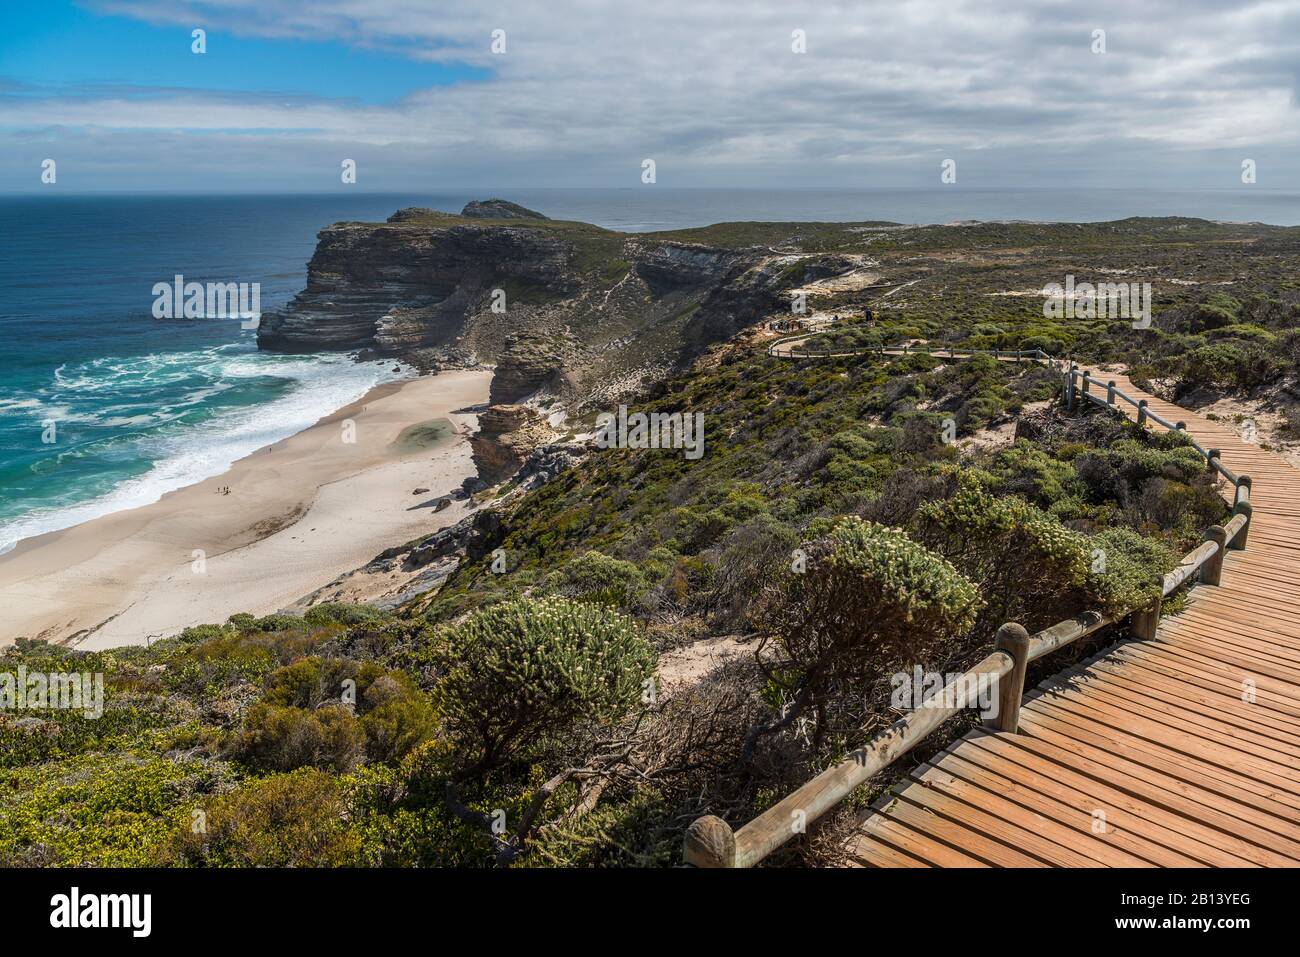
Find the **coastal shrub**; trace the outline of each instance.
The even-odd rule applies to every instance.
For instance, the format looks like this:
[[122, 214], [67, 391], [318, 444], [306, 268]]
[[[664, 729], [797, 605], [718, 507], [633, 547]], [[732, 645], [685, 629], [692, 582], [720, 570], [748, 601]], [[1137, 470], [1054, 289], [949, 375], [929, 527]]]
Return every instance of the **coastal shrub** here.
[[319, 625], [336, 624], [349, 626], [378, 623], [382, 621], [383, 615], [376, 609], [366, 605], [342, 603], [323, 603], [309, 608], [304, 615], [303, 620], [307, 625]]
[[1000, 395], [987, 391], [982, 391], [961, 405], [956, 414], [955, 419], [959, 430], [967, 433], [976, 431], [986, 426], [1007, 411], [1007, 406]]
[[222, 777], [221, 771], [195, 762], [120, 752], [107, 754], [90, 753], [62, 761], [37, 764], [0, 772], [0, 866], [131, 867], [149, 865], [153, 850], [164, 841], [182, 817], [189, 822], [184, 806]]
[[768, 515], [762, 515], [732, 530], [720, 546], [709, 601], [715, 621], [725, 626], [748, 627], [753, 609], [753, 598], [777, 569], [789, 566], [791, 553], [799, 540], [795, 530]]
[[1195, 449], [1185, 444], [1162, 448], [1159, 441], [1147, 444], [1131, 439], [1122, 439], [1114, 442], [1107, 448], [1088, 452], [1075, 458], [1073, 466], [1091, 500], [1098, 502], [1113, 500], [1125, 505], [1151, 478], [1164, 478], [1185, 483], [1193, 481], [1205, 471], [1204, 461]]
[[1078, 608], [1085, 592], [1089, 565], [1087, 536], [1064, 527], [1059, 520], [1017, 497], [992, 495], [967, 474], [961, 474], [956, 492], [949, 498], [924, 504], [917, 512], [914, 524], [916, 538], [945, 558], [976, 585], [988, 601], [975, 628], [981, 637], [988, 637], [1002, 622], [1016, 620], [1029, 627], [1050, 624]]
[[1039, 349], [1050, 355], [1058, 355], [1064, 352], [1068, 344], [1061, 338], [1049, 335], [1031, 335], [1022, 339], [1019, 346], [1020, 350], [1030, 350]]
[[372, 681], [380, 669], [370, 663], [359, 663], [342, 659], [311, 656], [302, 658], [276, 670], [266, 678], [262, 701], [269, 704], [310, 709], [326, 703], [343, 703], [346, 681]]
[[307, 765], [347, 771], [363, 760], [395, 761], [435, 733], [436, 719], [430, 700], [405, 673], [384, 670], [376, 664], [336, 658], [307, 657], [280, 668], [267, 677], [262, 698], [246, 713], [243, 730], [233, 741], [230, 751], [248, 764], [265, 769], [285, 771]]
[[106, 697], [112, 704], [98, 717], [87, 717], [83, 712], [67, 709], [34, 711], [16, 716], [0, 712], [0, 769], [17, 767], [65, 757], [91, 750], [110, 750], [130, 743], [147, 730], [168, 727], [181, 721], [186, 710], [182, 701], [173, 707], [163, 699], [142, 695], [126, 701], [106, 688]]
[[1157, 477], [1145, 483], [1140, 494], [1130, 506], [1131, 524], [1138, 525], [1147, 523], [1187, 544], [1198, 538], [1203, 530], [1210, 525], [1223, 521], [1225, 505], [1215, 486], [1214, 478], [1205, 473], [1201, 473], [1190, 482], [1172, 481]]
[[1193, 331], [1203, 331], [1229, 325], [1237, 321], [1241, 308], [1241, 302], [1224, 293], [1214, 293], [1203, 302], [1195, 305], [1191, 308], [1190, 327]]
[[351, 822], [342, 784], [331, 774], [312, 768], [303, 769], [250, 782], [237, 789], [212, 798], [202, 806], [206, 828], [196, 832], [188, 815], [158, 854], [163, 864], [200, 867], [340, 867], [358, 864], [363, 842]]
[[[374, 765], [361, 768], [344, 779], [349, 818], [363, 845], [366, 866], [405, 867], [483, 867], [493, 860], [490, 832], [484, 828], [468, 826], [445, 806], [446, 789], [453, 766], [451, 750], [443, 742], [427, 741], [413, 750], [399, 765]], [[489, 786], [475, 804], [514, 813], [515, 807], [508, 796]]]
[[445, 727], [461, 748], [469, 767], [478, 772], [499, 765], [545, 736], [559, 734], [578, 721], [616, 721], [637, 706], [653, 674], [655, 657], [634, 622], [604, 607], [551, 597], [540, 600], [513, 599], [475, 613], [460, 623], [443, 628], [435, 641], [442, 676], [434, 690], [435, 702]]
[[364, 711], [359, 721], [365, 734], [367, 758], [372, 761], [395, 762], [400, 760], [415, 748], [435, 735], [437, 728], [437, 718], [430, 699], [417, 688], [409, 677], [400, 673], [388, 673], [372, 681], [361, 696]]
[[840, 688], [861, 686], [912, 663], [930, 659], [948, 641], [964, 633], [973, 623], [982, 602], [975, 585], [948, 562], [899, 530], [851, 517], [839, 521], [827, 536], [804, 543], [806, 567], [802, 574], [793, 569], [775, 579], [763, 597], [760, 623], [769, 637], [758, 660], [784, 712], [752, 733], [750, 747], [760, 737], [786, 726], [811, 709], [814, 714], [819, 739], [824, 730], [822, 717], [825, 704]]
[[255, 619], [249, 626], [247, 630], [252, 630], [266, 632], [279, 632], [297, 628], [302, 624], [302, 619], [292, 615], [274, 614]]
[[997, 490], [1003, 494], [1020, 495], [1040, 506], [1046, 507], [1062, 498], [1076, 479], [1074, 469], [1068, 462], [1060, 461], [1043, 449], [1024, 439], [1018, 439], [1009, 447], [998, 451], [989, 469], [998, 479]]
[[896, 444], [897, 452], [907, 455], [925, 455], [943, 447], [943, 417], [936, 413], [913, 413], [897, 417], [895, 421], [901, 428]]
[[304, 767], [331, 768], [339, 772], [349, 771], [364, 759], [365, 731], [355, 716], [343, 704], [329, 704], [310, 710], [262, 701], [252, 706], [246, 715], [243, 729], [233, 740], [229, 750], [238, 760], [262, 770], [289, 771]]
[[1126, 528], [1112, 528], [1091, 537], [1089, 544], [1093, 551], [1087, 590], [1100, 609], [1108, 614], [1119, 615], [1146, 605], [1161, 594], [1163, 576], [1177, 566], [1180, 557], [1158, 540], [1146, 537]]
[[590, 550], [566, 563], [561, 576], [563, 589], [569, 596], [613, 605], [619, 607], [630, 607], [645, 589], [646, 585], [643, 575], [637, 565], [631, 562], [613, 558], [595, 550]]

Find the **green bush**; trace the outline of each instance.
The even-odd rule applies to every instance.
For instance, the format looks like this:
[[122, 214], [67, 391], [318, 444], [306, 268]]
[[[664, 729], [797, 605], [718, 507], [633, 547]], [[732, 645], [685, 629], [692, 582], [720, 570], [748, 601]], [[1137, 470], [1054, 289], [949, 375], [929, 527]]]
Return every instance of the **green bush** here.
[[1158, 541], [1144, 537], [1129, 529], [1114, 527], [1091, 537], [1092, 559], [1087, 587], [1102, 611], [1114, 615], [1120, 615], [1144, 606], [1160, 595], [1163, 576], [1177, 566], [1180, 558]]
[[246, 715], [243, 729], [232, 742], [231, 753], [246, 763], [262, 770], [289, 771], [308, 766], [348, 772], [364, 758], [365, 732], [356, 717], [342, 704], [324, 705], [313, 710], [278, 705], [263, 701], [252, 706]]
[[160, 853], [162, 863], [197, 867], [340, 867], [358, 864], [363, 842], [349, 820], [349, 809], [339, 780], [317, 769], [305, 768], [293, 772], [250, 782], [239, 788], [209, 800], [201, 810], [203, 817], [186, 819]]
[[1062, 498], [1076, 478], [1074, 470], [1068, 462], [1061, 461], [1024, 439], [1019, 439], [1011, 446], [998, 452], [989, 470], [999, 479], [998, 490], [1005, 494], [1019, 494], [1042, 506], [1048, 506]]
[[262, 698], [246, 712], [243, 730], [232, 742], [231, 752], [247, 763], [263, 769], [287, 771], [303, 766], [332, 767], [344, 773], [364, 759], [394, 762], [435, 733], [436, 720], [430, 699], [402, 672], [387, 672], [374, 663], [308, 656], [269, 674]]
[[384, 620], [381, 612], [367, 605], [339, 603], [322, 603], [307, 610], [302, 620], [309, 625], [338, 624], [348, 626], [376, 623]]
[[183, 805], [221, 774], [196, 762], [153, 756], [143, 757], [123, 752], [112, 754], [84, 754], [68, 760], [0, 771], [0, 867], [31, 866], [94, 867], [136, 867], [151, 864], [151, 856], [185, 814]]
[[558, 735], [577, 722], [619, 720], [637, 705], [654, 670], [655, 656], [633, 622], [604, 607], [552, 597], [539, 600], [513, 599], [472, 614], [461, 623], [443, 628], [437, 638], [436, 654], [442, 675], [433, 692], [444, 725], [468, 756], [470, 767], [478, 771], [496, 766], [546, 736]]
[[590, 550], [568, 562], [562, 572], [561, 579], [565, 592], [573, 597], [586, 599], [626, 608], [632, 605], [645, 589], [647, 584], [637, 564], [608, 556], [596, 550]]
[[1077, 612], [1085, 592], [1089, 565], [1087, 536], [1064, 527], [1059, 520], [1017, 497], [994, 497], [967, 474], [961, 474], [956, 492], [947, 499], [927, 503], [918, 509], [914, 523], [916, 537], [943, 556], [978, 586], [988, 601], [977, 625], [977, 632], [986, 637], [1005, 621], [1020, 621], [1033, 630]]
[[975, 586], [948, 562], [898, 530], [852, 517], [841, 520], [827, 536], [805, 543], [806, 569], [779, 574], [763, 597], [760, 625], [775, 639], [769, 652], [757, 656], [772, 689], [779, 691], [785, 714], [754, 734], [770, 733], [811, 709], [816, 716], [818, 738], [823, 732], [823, 705], [838, 692], [863, 687], [902, 666], [929, 659], [972, 626], [982, 601]]

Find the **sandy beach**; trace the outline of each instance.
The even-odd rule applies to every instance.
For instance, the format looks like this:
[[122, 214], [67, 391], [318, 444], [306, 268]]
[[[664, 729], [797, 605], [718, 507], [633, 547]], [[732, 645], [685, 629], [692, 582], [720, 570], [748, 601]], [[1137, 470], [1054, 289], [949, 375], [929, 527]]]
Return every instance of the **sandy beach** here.
[[227, 472], [168, 494], [155, 503], [26, 540], [0, 559], [0, 646], [24, 635], [91, 649], [144, 643], [201, 623], [220, 623], [236, 612], [272, 614], [386, 549], [459, 520], [467, 508], [462, 501], [435, 513], [432, 502], [475, 474], [466, 436], [476, 425], [476, 415], [464, 410], [487, 402], [490, 371], [454, 371], [379, 386], [355, 403], [324, 418], [311, 427], [235, 462]]

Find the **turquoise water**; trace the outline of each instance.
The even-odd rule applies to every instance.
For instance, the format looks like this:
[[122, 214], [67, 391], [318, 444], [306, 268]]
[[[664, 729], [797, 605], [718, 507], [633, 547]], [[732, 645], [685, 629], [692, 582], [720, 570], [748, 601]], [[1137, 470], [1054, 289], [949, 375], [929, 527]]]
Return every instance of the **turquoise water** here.
[[338, 201], [319, 198], [65, 198], [0, 200], [0, 493], [0, 551], [24, 538], [157, 500], [163, 493], [223, 472], [237, 458], [298, 431], [363, 394], [376, 383], [394, 378], [393, 363], [358, 363], [343, 355], [291, 356], [257, 353], [254, 333], [235, 319], [157, 320], [152, 316], [154, 282], [171, 282], [175, 273], [200, 282], [260, 282], [263, 311], [285, 303], [303, 284], [318, 229], [338, 219], [384, 217], [393, 210], [393, 198], [356, 197]]
[[275, 309], [302, 288], [318, 230], [338, 220], [382, 220], [398, 207], [417, 205], [458, 212], [467, 200], [503, 196], [556, 218], [579, 219], [626, 231], [679, 228], [729, 220], [882, 220], [922, 223], [967, 219], [1104, 220], [1136, 215], [1179, 215], [1291, 225], [1300, 223], [1300, 194], [1247, 189], [1170, 192], [1131, 190], [984, 190], [948, 188], [880, 190], [677, 190], [658, 187], [612, 190], [468, 190], [431, 195], [227, 196], [64, 196], [55, 192], [0, 200], [0, 552], [27, 537], [156, 500], [166, 492], [220, 473], [245, 453], [295, 433], [394, 375], [392, 363], [357, 363], [345, 356], [282, 356], [257, 353], [253, 333], [232, 319], [160, 320], [152, 317], [153, 285], [182, 274], [187, 281], [260, 283], [262, 311]]

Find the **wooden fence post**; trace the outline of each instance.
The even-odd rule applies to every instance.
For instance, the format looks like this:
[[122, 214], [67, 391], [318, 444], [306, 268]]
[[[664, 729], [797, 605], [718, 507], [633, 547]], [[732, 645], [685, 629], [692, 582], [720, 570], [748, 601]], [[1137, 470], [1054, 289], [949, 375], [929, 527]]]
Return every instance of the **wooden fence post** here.
[[718, 817], [709, 815], [696, 819], [687, 829], [684, 839], [684, 862], [688, 865], [701, 868], [731, 868], [735, 866], [735, 837], [729, 825]]
[[1207, 472], [1215, 472], [1214, 460], [1221, 458], [1221, 449], [1213, 448], [1208, 450], [1206, 458], [1207, 464]]
[[1135, 637], [1141, 640], [1151, 640], [1155, 638], [1160, 618], [1163, 596], [1157, 596], [1148, 607], [1135, 611], [1132, 616], [1131, 630]]
[[1233, 515], [1246, 514], [1246, 524], [1236, 536], [1231, 547], [1235, 550], [1246, 550], [1253, 513], [1253, 508], [1249, 501], [1243, 501], [1234, 506]]
[[1017, 733], [1021, 702], [1023, 694], [1031, 638], [1025, 628], [1017, 623], [1006, 623], [999, 628], [995, 640], [994, 651], [1003, 651], [1010, 655], [1014, 662], [1014, 668], [999, 680], [997, 714], [991, 723], [997, 730], [1009, 733]]
[[1249, 499], [1249, 494], [1252, 489], [1252, 480], [1250, 476], [1246, 475], [1238, 476], [1234, 494], [1234, 507], [1241, 503], [1243, 499], [1241, 491], [1243, 487], [1247, 490], [1247, 494], [1244, 498]]
[[1148, 413], [1148, 400], [1143, 399], [1138, 402], [1138, 406], [1137, 425], [1141, 426], [1145, 425]]
[[1090, 383], [1090, 370], [1084, 370], [1082, 378], [1082, 393], [1085, 397], [1089, 395]]
[[1217, 586], [1220, 584], [1223, 564], [1226, 548], [1226, 529], [1221, 525], [1216, 524], [1209, 527], [1205, 534], [1205, 540], [1216, 542], [1219, 547], [1216, 553], [1202, 565], [1199, 580], [1201, 584]]
[[1113, 406], [1115, 402], [1115, 397], [1116, 383], [1113, 379], [1107, 382], [1107, 406]]

